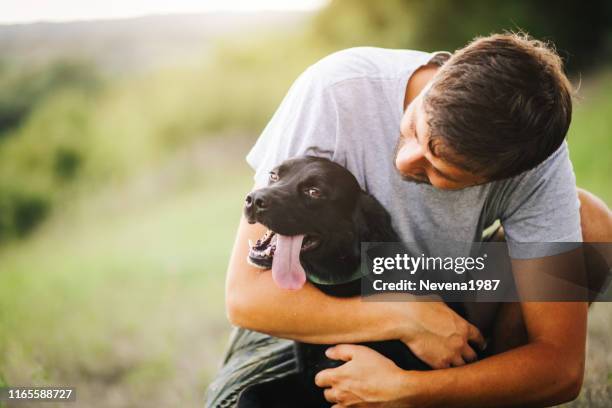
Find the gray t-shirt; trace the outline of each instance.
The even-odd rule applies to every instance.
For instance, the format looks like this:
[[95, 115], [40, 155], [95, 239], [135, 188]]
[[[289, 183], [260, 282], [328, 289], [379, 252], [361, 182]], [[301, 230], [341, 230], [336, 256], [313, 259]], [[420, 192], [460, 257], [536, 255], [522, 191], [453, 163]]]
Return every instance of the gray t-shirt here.
[[446, 241], [481, 242], [483, 230], [497, 220], [503, 224], [511, 256], [517, 258], [540, 256], [521, 243], [540, 242], [577, 242], [582, 241], [575, 179], [566, 143], [537, 167], [512, 178], [454, 191], [440, 190], [425, 184], [416, 184], [402, 180], [394, 167], [393, 158], [399, 135], [406, 85], [414, 71], [441, 55], [409, 50], [395, 50], [367, 47], [359, 47], [336, 52], [311, 66], [294, 82], [278, 109], [247, 156], [247, 161], [255, 171], [255, 181], [257, 186], [266, 185], [270, 170], [287, 158], [303, 155], [312, 155], [326, 157], [344, 166], [353, 173], [363, 188], [375, 196], [391, 214], [394, 226], [404, 242], [420, 242], [426, 252], [428, 243]]

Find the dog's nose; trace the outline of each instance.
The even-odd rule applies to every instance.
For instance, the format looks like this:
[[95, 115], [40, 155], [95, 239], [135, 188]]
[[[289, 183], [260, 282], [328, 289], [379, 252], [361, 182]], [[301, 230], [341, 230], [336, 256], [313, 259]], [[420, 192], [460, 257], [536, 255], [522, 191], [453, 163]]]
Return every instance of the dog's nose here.
[[245, 203], [245, 208], [249, 210], [255, 211], [259, 211], [263, 210], [267, 208], [267, 203], [265, 197], [261, 194], [257, 192], [253, 192], [246, 196]]

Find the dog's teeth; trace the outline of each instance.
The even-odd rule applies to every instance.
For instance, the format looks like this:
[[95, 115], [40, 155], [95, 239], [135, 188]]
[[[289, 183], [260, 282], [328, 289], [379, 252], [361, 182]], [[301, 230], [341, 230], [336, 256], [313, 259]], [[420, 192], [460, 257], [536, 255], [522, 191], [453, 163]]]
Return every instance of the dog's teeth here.
[[251, 248], [255, 247], [254, 246], [254, 244], [252, 240], [250, 239], [248, 239], [248, 243]]

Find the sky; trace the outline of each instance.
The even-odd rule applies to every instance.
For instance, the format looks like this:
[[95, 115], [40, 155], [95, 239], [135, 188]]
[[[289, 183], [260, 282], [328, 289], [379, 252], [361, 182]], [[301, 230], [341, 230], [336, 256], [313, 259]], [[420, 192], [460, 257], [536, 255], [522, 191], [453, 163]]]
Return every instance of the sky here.
[[320, 8], [330, 0], [169, 0], [0, 0], [0, 23], [21, 23], [41, 21], [64, 21], [117, 18], [123, 18], [154, 14], [179, 13], [192, 13], [212, 11], [234, 11], [293, 10], [311, 10]]

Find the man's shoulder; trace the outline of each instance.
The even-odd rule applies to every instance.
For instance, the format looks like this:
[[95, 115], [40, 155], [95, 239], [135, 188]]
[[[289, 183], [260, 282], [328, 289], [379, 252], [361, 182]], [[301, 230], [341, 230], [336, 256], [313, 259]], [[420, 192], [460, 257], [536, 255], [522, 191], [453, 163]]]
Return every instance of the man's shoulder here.
[[569, 155], [569, 151], [566, 140], [548, 158], [533, 168], [507, 180], [507, 183], [522, 185], [528, 184], [533, 185], [549, 183], [553, 180], [561, 180], [564, 182], [574, 183], [573, 170]]
[[335, 52], [321, 59], [309, 67], [306, 71], [309, 77], [324, 86], [332, 86], [347, 81], [361, 79], [369, 80], [376, 79], [391, 79], [400, 78], [430, 56], [431, 54], [423, 51], [399, 49], [390, 49], [374, 47], [354, 47]]
[[515, 177], [497, 182], [496, 187], [492, 191], [501, 205], [507, 218], [517, 214], [523, 217], [528, 213], [536, 213], [535, 209], [551, 213], [558, 208], [570, 207], [574, 209], [574, 203], [577, 199], [576, 190], [576, 179], [570, 159], [567, 143], [563, 143], [557, 150], [542, 163], [530, 170], [526, 171]]

